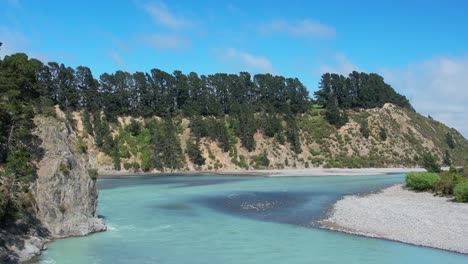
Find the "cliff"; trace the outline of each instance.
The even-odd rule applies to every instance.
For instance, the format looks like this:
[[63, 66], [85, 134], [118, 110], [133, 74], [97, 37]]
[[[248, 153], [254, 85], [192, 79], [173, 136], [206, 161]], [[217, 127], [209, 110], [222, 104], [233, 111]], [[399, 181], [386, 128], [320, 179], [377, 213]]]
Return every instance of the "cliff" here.
[[33, 195], [35, 203], [28, 216], [18, 221], [13, 225], [1, 232], [0, 256], [3, 255], [3, 262], [22, 262], [38, 254], [45, 248], [44, 244], [51, 239], [73, 236], [83, 236], [93, 232], [105, 231], [106, 227], [101, 219], [97, 219], [97, 208], [98, 192], [95, 179], [91, 178], [88, 173], [88, 155], [79, 151], [75, 146], [77, 139], [76, 134], [67, 123], [63, 117], [63, 113], [58, 111], [58, 118], [37, 116], [33, 119], [36, 127], [33, 133], [41, 139], [41, 147], [44, 152], [42, 159], [37, 164], [37, 177], [35, 181], [30, 187], [30, 191]]

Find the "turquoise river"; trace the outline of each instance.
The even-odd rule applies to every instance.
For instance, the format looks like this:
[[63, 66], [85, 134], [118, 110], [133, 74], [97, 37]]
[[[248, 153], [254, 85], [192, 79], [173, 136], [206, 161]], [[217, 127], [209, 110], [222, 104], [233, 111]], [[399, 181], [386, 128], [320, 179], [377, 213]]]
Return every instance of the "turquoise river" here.
[[368, 193], [403, 181], [404, 177], [401, 173], [383, 176], [321, 177], [258, 177], [236, 176], [192, 176], [136, 177], [99, 180], [99, 214], [106, 222], [109, 231], [78, 238], [63, 239], [50, 243], [40, 259], [41, 263], [107, 263], [111, 264], [128, 263], [168, 263], [172, 264], [195, 263], [205, 264], [212, 263], [266, 263], [270, 264], [281, 263], [436, 263], [468, 263], [468, 256], [449, 252], [378, 239], [369, 238], [319, 229], [317, 222], [325, 217], [332, 204], [344, 195]]

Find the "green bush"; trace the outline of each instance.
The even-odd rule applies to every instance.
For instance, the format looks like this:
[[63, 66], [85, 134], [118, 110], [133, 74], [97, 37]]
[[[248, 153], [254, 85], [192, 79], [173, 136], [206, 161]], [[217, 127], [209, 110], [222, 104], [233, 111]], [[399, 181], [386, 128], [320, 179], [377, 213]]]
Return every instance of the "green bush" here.
[[261, 169], [268, 168], [270, 162], [268, 158], [268, 156], [266, 152], [264, 152], [261, 154], [252, 156], [252, 160], [254, 161], [255, 165], [254, 164], [255, 169]]
[[94, 169], [88, 169], [88, 173], [90, 178], [94, 180], [96, 180], [98, 176], [98, 170], [93, 168]]
[[135, 172], [139, 171], [140, 167], [140, 165], [136, 162], [127, 162], [123, 164], [124, 168], [124, 169], [129, 170], [133, 170]]
[[406, 177], [405, 182], [407, 187], [416, 190], [420, 191], [433, 190], [440, 179], [439, 175], [435, 173], [423, 172], [411, 172], [406, 175]]
[[468, 180], [463, 180], [456, 185], [453, 192], [454, 192], [455, 200], [458, 202], [468, 202]]
[[451, 172], [441, 172], [439, 175], [440, 179], [438, 183], [435, 184], [434, 189], [435, 192], [442, 195], [451, 195], [453, 194], [453, 190], [455, 186], [461, 177], [461, 176], [455, 173]]

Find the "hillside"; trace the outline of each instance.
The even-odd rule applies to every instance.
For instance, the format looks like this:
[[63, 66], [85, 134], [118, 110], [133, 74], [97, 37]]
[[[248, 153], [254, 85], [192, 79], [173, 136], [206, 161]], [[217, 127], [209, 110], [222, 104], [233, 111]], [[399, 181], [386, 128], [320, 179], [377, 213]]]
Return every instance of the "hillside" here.
[[[283, 120], [280, 131], [273, 136], [268, 136], [264, 129], [260, 128], [254, 133], [255, 147], [251, 152], [242, 146], [240, 138], [236, 136], [228, 120], [219, 119], [227, 129], [227, 134], [231, 135], [228, 151], [224, 151], [219, 141], [209, 137], [200, 137], [199, 142], [201, 155], [205, 160], [203, 165], [198, 166], [187, 156], [187, 143], [196, 137], [192, 131], [192, 122], [185, 118], [174, 118], [174, 123], [177, 127], [177, 137], [180, 143], [183, 166], [175, 171], [208, 171], [246, 169], [267, 169], [322, 167], [351, 168], [378, 167], [416, 167], [421, 165], [419, 158], [425, 153], [432, 153], [442, 165], [447, 150], [453, 165], [462, 165], [468, 157], [468, 141], [455, 130], [447, 127], [438, 121], [422, 116], [412, 111], [387, 103], [383, 107], [348, 111], [349, 121], [340, 128], [328, 124], [325, 118], [325, 110], [313, 108], [297, 117], [297, 125], [299, 129], [300, 152], [296, 153], [288, 141], [281, 141], [279, 135], [286, 138], [288, 124]], [[121, 153], [120, 170], [129, 172], [146, 171], [171, 171], [171, 168], [150, 169], [143, 158], [150, 139], [145, 137], [145, 120], [141, 118], [119, 117], [118, 123], [111, 125], [110, 129]], [[95, 138], [87, 133], [82, 121], [82, 113], [74, 112], [74, 119], [78, 132], [87, 148], [94, 166], [102, 173], [116, 172], [115, 159], [101, 151], [95, 145]], [[135, 123], [139, 124], [141, 132], [133, 135], [129, 130]], [[447, 143], [447, 137], [452, 137], [455, 144], [453, 150]], [[262, 115], [255, 115], [256, 123], [262, 123]], [[158, 116], [153, 120], [162, 120]]]

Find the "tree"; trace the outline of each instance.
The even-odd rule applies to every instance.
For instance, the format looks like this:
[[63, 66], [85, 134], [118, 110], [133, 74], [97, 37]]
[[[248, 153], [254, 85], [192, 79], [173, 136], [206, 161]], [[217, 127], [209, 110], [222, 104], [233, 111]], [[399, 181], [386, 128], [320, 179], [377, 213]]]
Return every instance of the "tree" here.
[[456, 146], [455, 142], [451, 133], [446, 133], [446, 142], [448, 146], [452, 149], [454, 149]]
[[452, 165], [451, 156], [448, 150], [446, 150], [443, 157], [443, 164], [447, 166], [451, 166]]
[[195, 165], [200, 166], [204, 165], [205, 163], [205, 159], [202, 155], [199, 145], [200, 145], [200, 142], [195, 139], [189, 139], [187, 142], [187, 154], [189, 158]]
[[429, 172], [439, 173], [441, 170], [440, 166], [437, 162], [435, 157], [432, 154], [428, 153], [424, 153], [422, 157], [422, 166]]

